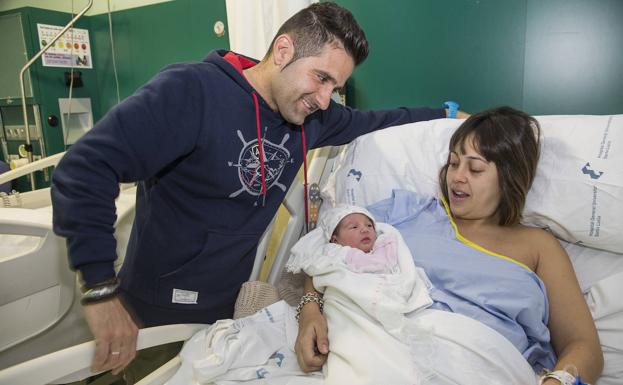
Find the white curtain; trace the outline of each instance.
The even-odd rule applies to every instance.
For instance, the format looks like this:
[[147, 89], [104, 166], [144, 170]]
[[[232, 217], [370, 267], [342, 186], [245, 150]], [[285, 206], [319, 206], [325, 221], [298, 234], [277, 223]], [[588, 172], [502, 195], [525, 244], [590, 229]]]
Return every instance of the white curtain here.
[[265, 54], [275, 34], [283, 22], [300, 10], [318, 1], [316, 0], [226, 0], [226, 10], [227, 14], [230, 49], [238, 53], [261, 60]]

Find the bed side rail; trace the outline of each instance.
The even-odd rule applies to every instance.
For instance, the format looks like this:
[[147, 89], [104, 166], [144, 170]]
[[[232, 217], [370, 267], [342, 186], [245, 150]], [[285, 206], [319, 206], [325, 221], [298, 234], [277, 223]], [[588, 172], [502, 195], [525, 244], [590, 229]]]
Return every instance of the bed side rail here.
[[[303, 185], [298, 179], [290, 188], [284, 200], [283, 205], [289, 214], [289, 218], [282, 234], [279, 234], [279, 244], [267, 279], [268, 283], [275, 285], [280, 278], [283, 269], [289, 257], [290, 249], [305, 232], [305, 219]], [[314, 150], [310, 155], [308, 171], [308, 184], [318, 183], [322, 185], [330, 173], [335, 159], [344, 146], [338, 147], [326, 147]], [[261, 268], [264, 262], [269, 242], [275, 231], [275, 218], [264, 234], [258, 247], [254, 267], [249, 281], [258, 280]]]
[[14, 169], [10, 171], [0, 174], [0, 184], [6, 183], [25, 175], [31, 174], [33, 172], [42, 170], [48, 167], [56, 166], [62, 157], [66, 152], [62, 152], [41, 159], [25, 165]]
[[[42, 385], [52, 383], [64, 383], [76, 381], [89, 377], [95, 374], [90, 371], [91, 362], [95, 351], [95, 341], [90, 341], [22, 363], [0, 371], [0, 384], [23, 385]], [[150, 347], [188, 339], [198, 331], [206, 328], [206, 324], [177, 324], [148, 328], [139, 330], [137, 345], [138, 350]]]

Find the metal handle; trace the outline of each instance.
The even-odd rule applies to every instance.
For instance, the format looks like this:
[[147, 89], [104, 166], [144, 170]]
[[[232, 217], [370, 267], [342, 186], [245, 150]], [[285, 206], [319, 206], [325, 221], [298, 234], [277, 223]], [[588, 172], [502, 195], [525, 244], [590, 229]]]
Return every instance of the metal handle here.
[[[72, 19], [51, 41], [28, 61], [25, 66], [21, 69], [19, 78], [21, 94], [22, 108], [26, 138], [27, 157], [30, 164], [33, 160], [32, 149], [30, 137], [25, 91], [24, 80], [24, 75], [27, 69], [53, 45], [73, 24], [89, 10], [93, 3], [93, 0], [89, 0], [89, 1], [85, 8]], [[34, 174], [30, 173], [31, 188], [35, 191], [35, 183]], [[39, 140], [43, 140], [42, 136]]]

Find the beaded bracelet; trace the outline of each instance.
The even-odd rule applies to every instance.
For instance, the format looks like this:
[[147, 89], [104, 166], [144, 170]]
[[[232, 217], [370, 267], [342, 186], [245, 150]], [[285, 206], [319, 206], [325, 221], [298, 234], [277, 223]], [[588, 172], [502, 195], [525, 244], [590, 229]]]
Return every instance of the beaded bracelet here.
[[298, 321], [300, 317], [300, 314], [304, 306], [310, 302], [314, 302], [318, 304], [321, 314], [323, 311], [324, 302], [318, 293], [314, 292], [309, 292], [302, 296], [300, 301], [296, 309], [296, 320]]

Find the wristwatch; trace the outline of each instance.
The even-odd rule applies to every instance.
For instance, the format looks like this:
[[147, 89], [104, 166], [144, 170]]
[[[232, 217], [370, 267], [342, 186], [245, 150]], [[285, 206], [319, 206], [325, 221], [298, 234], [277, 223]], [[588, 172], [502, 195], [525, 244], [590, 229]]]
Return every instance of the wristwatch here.
[[120, 280], [116, 277], [110, 279], [100, 283], [92, 285], [86, 285], [82, 287], [83, 294], [80, 301], [82, 305], [98, 302], [110, 299], [118, 295], [120, 287]]
[[457, 102], [451, 101], [447, 101], [443, 103], [442, 107], [448, 109], [447, 116], [447, 118], [456, 118], [459, 105]]

